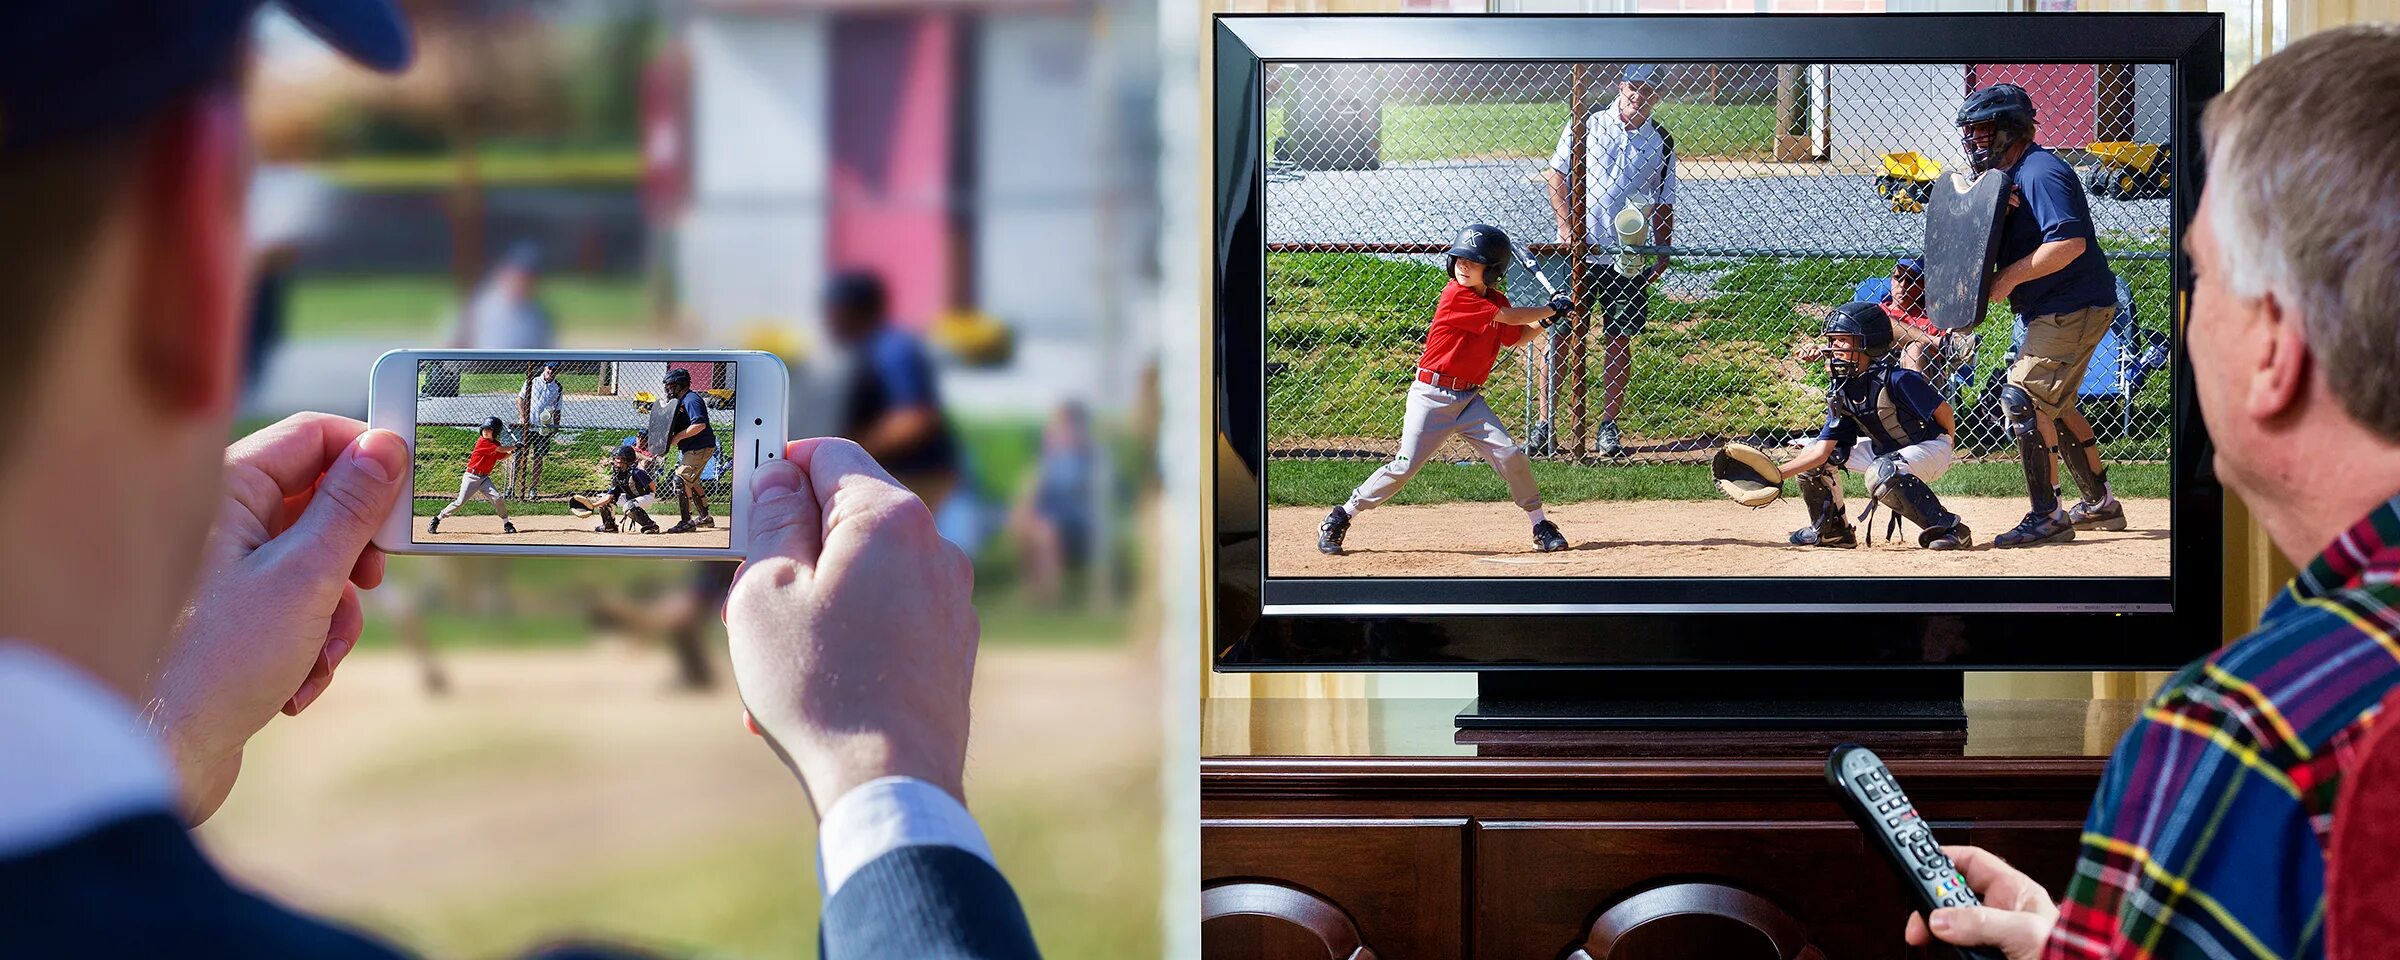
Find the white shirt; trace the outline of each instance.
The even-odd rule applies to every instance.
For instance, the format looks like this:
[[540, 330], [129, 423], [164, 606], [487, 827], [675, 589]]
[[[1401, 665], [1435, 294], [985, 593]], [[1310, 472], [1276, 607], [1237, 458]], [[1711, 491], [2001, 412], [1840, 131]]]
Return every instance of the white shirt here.
[[[1656, 204], [1673, 204], [1678, 180], [1670, 137], [1653, 116], [1637, 129], [1628, 130], [1614, 102], [1593, 114], [1586, 121], [1585, 166], [1585, 226], [1588, 242], [1604, 244], [1616, 242], [1612, 219], [1636, 195], [1648, 196]], [[1550, 163], [1551, 169], [1565, 175], [1570, 173], [1572, 126], [1564, 123]]]
[[555, 379], [545, 381], [538, 376], [528, 380], [520, 392], [521, 398], [528, 402], [531, 420], [537, 424], [543, 422], [546, 414], [557, 412], [560, 408], [563, 394], [563, 383]]
[[[177, 774], [151, 731], [120, 696], [72, 666], [31, 645], [0, 639], [0, 859], [18, 856], [61, 844], [97, 827], [135, 815], [176, 810]], [[819, 826], [819, 866], [826, 899], [870, 862], [902, 846], [935, 845], [958, 847], [992, 864], [995, 860], [974, 818], [955, 798], [924, 780], [888, 776], [854, 788], [835, 802]]]

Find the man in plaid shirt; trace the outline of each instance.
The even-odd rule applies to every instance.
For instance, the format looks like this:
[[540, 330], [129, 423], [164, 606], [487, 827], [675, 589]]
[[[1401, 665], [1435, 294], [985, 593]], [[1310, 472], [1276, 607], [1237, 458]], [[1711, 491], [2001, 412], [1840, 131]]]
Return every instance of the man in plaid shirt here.
[[[2059, 905], [2032, 879], [1977, 847], [1949, 851], [1987, 906], [1933, 911], [1929, 935], [1954, 944], [1996, 946], [2009, 958], [2258, 958], [2323, 957], [2326, 850], [2340, 781], [2384, 696], [2400, 676], [2400, 378], [2400, 130], [2400, 26], [2380, 25], [2317, 33], [2261, 63], [2205, 112], [2209, 175], [2198, 215], [2183, 240], [2196, 272], [2187, 335], [2197, 390], [2223, 482], [2242, 497], [2277, 548], [2304, 568], [2249, 635], [2173, 676], [2117, 747], [2087, 821], [2081, 859]], [[1911, 917], [1908, 942], [1927, 942], [1926, 919]]]

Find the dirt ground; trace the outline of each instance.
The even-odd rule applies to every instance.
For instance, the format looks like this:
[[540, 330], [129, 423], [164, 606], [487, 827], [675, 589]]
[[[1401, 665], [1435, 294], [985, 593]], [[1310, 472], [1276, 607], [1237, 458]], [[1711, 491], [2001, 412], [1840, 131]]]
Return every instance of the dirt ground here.
[[[436, 956], [514, 956], [527, 938], [576, 931], [678, 945], [675, 956], [798, 956], [814, 934], [809, 802], [791, 775], [741, 723], [741, 705], [729, 681], [701, 695], [669, 690], [670, 663], [658, 650], [613, 645], [569, 650], [444, 650], [453, 689], [440, 698], [421, 691], [414, 662], [396, 651], [364, 651], [346, 660], [330, 693], [299, 719], [279, 718], [250, 744], [234, 796], [198, 835], [235, 877], [288, 902], [368, 925]], [[1134, 643], [1107, 649], [990, 648], [978, 659], [967, 793], [1045, 935], [1074, 943], [1078, 920], [1064, 904], [1145, 916], [1155, 911], [1155, 885], [1127, 879], [1155, 874], [1154, 838], [1154, 815], [1110, 818], [1086, 799], [1093, 784], [1110, 784], [1122, 809], [1151, 802], [1163, 720], [1153, 648]], [[765, 864], [701, 890], [724, 861]], [[1106, 863], [1075, 861], [1074, 849], [1108, 854]]]
[[[416, 542], [465, 543], [501, 543], [523, 545], [551, 545], [641, 547], [725, 547], [730, 545], [729, 522], [727, 516], [717, 515], [717, 526], [682, 534], [645, 535], [633, 531], [620, 516], [620, 534], [602, 534], [591, 529], [599, 524], [598, 518], [579, 518], [568, 515], [532, 515], [511, 517], [519, 533], [503, 534], [500, 519], [490, 512], [488, 505], [473, 504], [442, 522], [441, 532], [429, 535], [425, 531], [426, 517], [415, 519], [414, 535]], [[663, 517], [653, 513], [662, 530], [675, 524], [677, 517], [671, 513]]]
[[[1937, 554], [1916, 546], [1916, 529], [1904, 523], [1898, 542], [1883, 540], [1886, 510], [1877, 510], [1874, 546], [1843, 550], [1792, 547], [1785, 538], [1807, 521], [1798, 498], [1788, 497], [1767, 508], [1753, 511], [1722, 501], [1587, 502], [1550, 507], [1547, 512], [1570, 541], [1571, 549], [1550, 555], [1534, 552], [1525, 516], [1509, 503], [1460, 503], [1381, 507], [1358, 516], [1348, 533], [1345, 556], [1325, 556], [1316, 549], [1316, 528], [1326, 512], [1323, 507], [1278, 507], [1268, 515], [1268, 575], [1280, 577], [1384, 576], [1439, 577], [1684, 577], [1697, 576], [1824, 577], [1891, 576], [2166, 576], [2169, 570], [2168, 499], [2125, 500], [2128, 528], [2118, 532], [2081, 531], [2074, 542], [2011, 550], [1993, 549], [1990, 540], [2015, 525], [2025, 513], [2025, 500], [2012, 498], [1946, 498], [1944, 504], [1967, 521], [1976, 540], [1973, 550]], [[1853, 498], [1851, 516], [1864, 506]]]

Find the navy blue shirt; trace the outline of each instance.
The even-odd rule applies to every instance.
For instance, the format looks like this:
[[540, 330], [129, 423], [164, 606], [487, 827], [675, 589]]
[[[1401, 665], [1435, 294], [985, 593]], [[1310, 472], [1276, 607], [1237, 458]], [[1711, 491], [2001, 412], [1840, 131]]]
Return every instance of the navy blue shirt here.
[[935, 411], [939, 425], [934, 437], [912, 450], [894, 452], [883, 466], [896, 473], [955, 469], [958, 457], [946, 418], [941, 415], [941, 398], [931, 358], [915, 336], [887, 325], [876, 330], [862, 344], [847, 403], [845, 434], [853, 438], [862, 436], [892, 410], [922, 407]]
[[1868, 443], [1871, 456], [1886, 456], [1905, 447], [1944, 436], [1944, 432], [1935, 414], [1944, 401], [1921, 374], [1886, 362], [1841, 382], [1838, 389], [1829, 390], [1827, 419], [1817, 439], [1835, 441], [1839, 450], [1845, 450], [1863, 437]]
[[2021, 261], [2044, 243], [2079, 238], [2086, 240], [2084, 251], [2058, 272], [2020, 284], [2011, 292], [2010, 305], [2017, 315], [2035, 317], [2115, 304], [2114, 279], [2095, 233], [2084, 188], [2072, 167], [2042, 146], [2029, 147], [2011, 170], [2012, 196], [2020, 200], [2004, 212], [1998, 259], [2002, 267]]
[[683, 451], [694, 451], [714, 449], [718, 444], [709, 421], [705, 401], [698, 392], [686, 392], [680, 400], [670, 427], [669, 436], [675, 436], [696, 423], [702, 426], [701, 431], [691, 437], [678, 441], [677, 448]]

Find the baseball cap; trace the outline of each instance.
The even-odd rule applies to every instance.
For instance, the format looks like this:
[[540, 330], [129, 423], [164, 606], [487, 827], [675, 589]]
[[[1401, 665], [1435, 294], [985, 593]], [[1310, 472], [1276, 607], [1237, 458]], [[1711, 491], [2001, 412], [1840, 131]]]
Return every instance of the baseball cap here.
[[1648, 84], [1655, 83], [1658, 68], [1655, 64], [1645, 63], [1627, 64], [1620, 78], [1622, 83], [1641, 83]]
[[[127, 127], [224, 72], [248, 35], [263, 0], [76, 0], [0, 4], [0, 154]], [[273, 0], [278, 7], [325, 42], [362, 66], [388, 73], [401, 70], [413, 59], [413, 37], [393, 0]]]
[[1895, 265], [1896, 269], [1904, 269], [1922, 276], [1923, 270], [1922, 257], [1903, 257], [1896, 260]]

